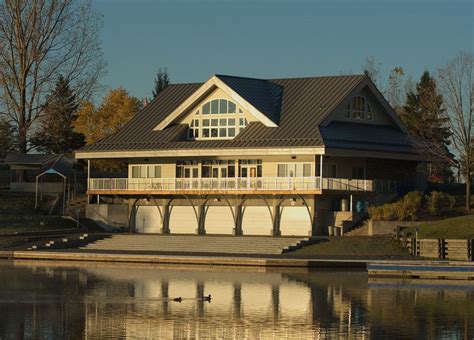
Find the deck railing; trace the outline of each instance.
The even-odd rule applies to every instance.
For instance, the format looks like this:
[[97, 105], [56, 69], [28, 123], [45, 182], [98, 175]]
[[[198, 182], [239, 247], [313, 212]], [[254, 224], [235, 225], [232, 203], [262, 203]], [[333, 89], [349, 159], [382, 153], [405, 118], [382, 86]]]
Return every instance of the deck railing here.
[[[95, 178], [89, 179], [88, 190], [105, 191], [181, 191], [186, 190], [193, 191], [200, 190], [204, 191], [209, 190], [241, 190], [256, 191], [289, 190], [308, 191], [321, 189], [321, 177], [254, 177], [252, 178], [169, 178], [151, 178], [147, 179], [119, 178]], [[330, 178], [322, 178], [322, 189], [344, 191], [395, 192], [397, 184], [393, 181], [373, 180], [352, 179]]]

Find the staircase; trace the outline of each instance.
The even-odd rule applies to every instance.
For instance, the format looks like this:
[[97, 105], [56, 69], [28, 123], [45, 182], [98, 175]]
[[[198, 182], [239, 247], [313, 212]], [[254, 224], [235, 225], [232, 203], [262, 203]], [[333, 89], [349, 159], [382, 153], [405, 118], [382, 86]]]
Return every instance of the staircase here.
[[240, 236], [170, 235], [148, 235], [126, 234], [117, 234], [110, 237], [95, 241], [79, 248], [80, 250], [105, 251], [146, 252], [198, 253], [251, 254], [274, 255], [293, 250], [309, 242], [309, 238], [279, 237]]
[[344, 234], [344, 236], [368, 236], [368, 220], [364, 220], [362, 224], [358, 226]]
[[88, 201], [87, 195], [79, 195], [70, 200], [69, 205], [66, 210], [65, 214], [70, 217], [77, 218], [77, 214], [76, 209], [79, 208], [80, 210], [79, 215], [80, 219], [85, 217], [86, 208]]

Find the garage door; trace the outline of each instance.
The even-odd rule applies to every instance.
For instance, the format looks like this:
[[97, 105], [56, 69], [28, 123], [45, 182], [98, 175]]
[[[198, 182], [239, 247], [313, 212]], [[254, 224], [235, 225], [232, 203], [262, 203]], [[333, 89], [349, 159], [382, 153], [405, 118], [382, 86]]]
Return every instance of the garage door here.
[[280, 228], [282, 236], [309, 236], [312, 229], [309, 215], [306, 207], [282, 207], [282, 212], [280, 220]]
[[230, 208], [226, 206], [210, 206], [207, 211], [205, 224], [206, 234], [220, 234], [233, 235], [234, 223], [232, 212]]
[[193, 207], [189, 206], [173, 206], [171, 210], [170, 220], [169, 225], [171, 234], [196, 234], [196, 229], [198, 228], [196, 216]]
[[162, 226], [162, 221], [161, 216], [158, 210], [158, 207], [154, 206], [137, 206], [136, 218], [135, 221], [136, 232], [141, 233], [160, 233]]
[[242, 225], [243, 235], [261, 235], [270, 236], [273, 228], [271, 216], [269, 211], [266, 206], [246, 206], [243, 215]]

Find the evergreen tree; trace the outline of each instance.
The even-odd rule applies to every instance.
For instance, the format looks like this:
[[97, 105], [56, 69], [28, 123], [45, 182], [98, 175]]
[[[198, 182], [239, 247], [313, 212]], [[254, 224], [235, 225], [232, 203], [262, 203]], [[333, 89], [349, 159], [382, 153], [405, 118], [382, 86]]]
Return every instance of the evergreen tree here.
[[67, 80], [60, 76], [57, 81], [55, 87], [47, 97], [43, 115], [39, 120], [39, 125], [37, 131], [29, 142], [39, 151], [50, 153], [70, 153], [79, 148], [85, 145], [84, 136], [80, 133], [74, 132], [73, 127], [77, 117], [78, 104], [76, 96], [70, 87]]
[[157, 71], [157, 75], [155, 79], [155, 87], [153, 91], [152, 92], [153, 98], [156, 98], [170, 83], [170, 78], [166, 68], [162, 70], [161, 68]]
[[0, 118], [0, 158], [4, 158], [7, 153], [16, 152], [17, 150], [17, 134], [13, 125], [11, 122], [4, 118]]
[[452, 179], [453, 174], [451, 168], [455, 156], [449, 150], [451, 133], [443, 107], [443, 97], [439, 94], [436, 83], [427, 70], [421, 75], [420, 81], [416, 86], [416, 91], [407, 93], [405, 106], [399, 111], [401, 118], [407, 127], [411, 135], [424, 142], [420, 144], [425, 146], [423, 152], [427, 152], [430, 157], [430, 171], [431, 179], [437, 181], [447, 181]]

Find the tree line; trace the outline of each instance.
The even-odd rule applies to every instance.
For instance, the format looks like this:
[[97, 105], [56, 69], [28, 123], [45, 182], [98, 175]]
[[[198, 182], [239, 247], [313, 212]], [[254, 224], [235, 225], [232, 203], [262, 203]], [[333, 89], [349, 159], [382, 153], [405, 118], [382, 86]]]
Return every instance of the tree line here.
[[473, 76], [474, 68], [474, 56], [472, 52], [461, 51], [444, 65], [438, 68], [435, 77], [427, 71], [423, 72], [418, 82], [415, 83], [411, 77], [406, 75], [402, 67], [398, 66], [392, 68], [384, 84], [380, 71], [381, 63], [377, 62], [374, 57], [368, 57], [362, 67], [365, 74], [380, 88], [387, 99], [407, 128], [418, 151], [427, 157], [430, 182], [450, 182], [459, 181], [462, 176], [466, 184], [466, 208], [469, 212], [472, 179], [474, 175], [474, 80]]

